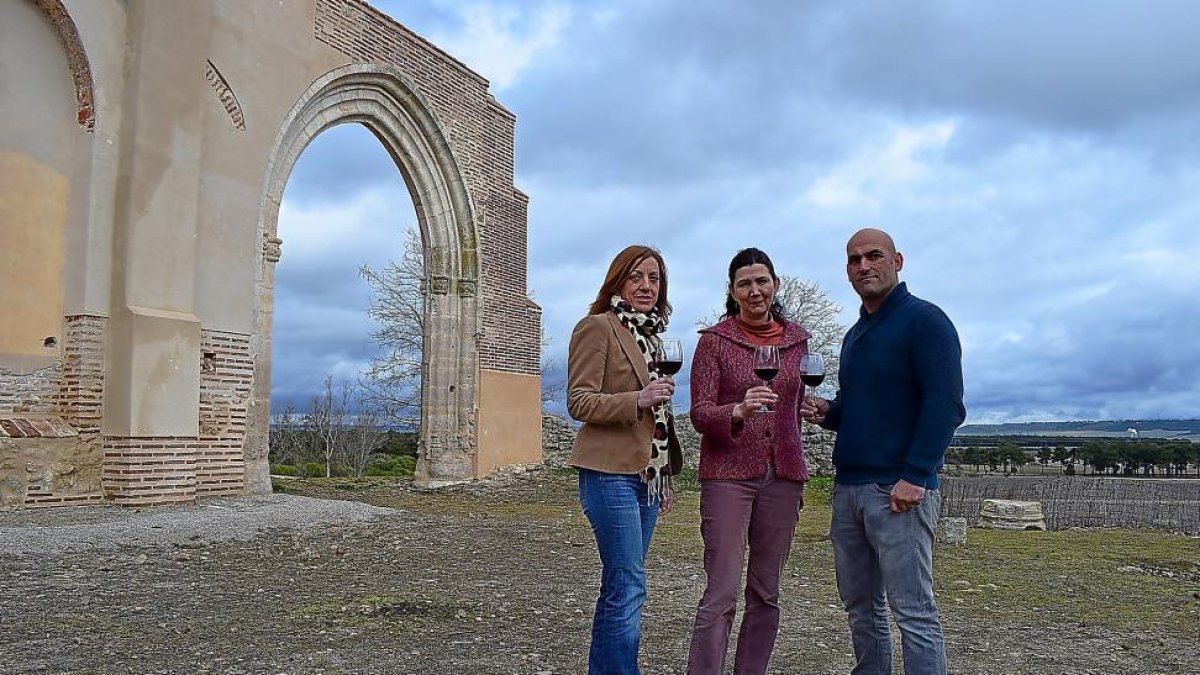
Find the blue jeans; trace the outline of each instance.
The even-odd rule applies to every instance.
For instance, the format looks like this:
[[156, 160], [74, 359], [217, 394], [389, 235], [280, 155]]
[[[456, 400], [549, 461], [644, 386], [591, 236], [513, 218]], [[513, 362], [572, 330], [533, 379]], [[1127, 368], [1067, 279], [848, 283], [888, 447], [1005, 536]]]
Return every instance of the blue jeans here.
[[830, 535], [833, 545], [838, 591], [847, 612], [856, 659], [852, 675], [889, 675], [892, 671], [892, 649], [888, 619], [888, 607], [901, 632], [904, 672], [908, 675], [944, 675], [947, 670], [943, 634], [933, 591], [932, 564], [934, 530], [942, 498], [937, 490], [928, 491], [918, 507], [902, 513], [891, 513], [889, 498], [892, 485], [863, 485], [836, 484]]
[[579, 499], [596, 537], [602, 568], [600, 591], [593, 620], [591, 645], [589, 653], [589, 675], [635, 675], [639, 674], [638, 657], [641, 628], [641, 612], [646, 594], [645, 559], [658, 515], [658, 505], [647, 506], [647, 486], [638, 475], [612, 474], [579, 469]]

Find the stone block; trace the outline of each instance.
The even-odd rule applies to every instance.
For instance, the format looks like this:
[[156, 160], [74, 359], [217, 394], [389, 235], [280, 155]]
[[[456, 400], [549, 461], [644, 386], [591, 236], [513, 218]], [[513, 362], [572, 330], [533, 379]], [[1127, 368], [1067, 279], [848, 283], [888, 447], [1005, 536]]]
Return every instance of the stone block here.
[[966, 544], [967, 532], [967, 519], [959, 517], [944, 517], [939, 519], [935, 533], [935, 538], [938, 543], [955, 546]]
[[993, 499], [983, 500], [978, 526], [999, 529], [1026, 530], [1046, 530], [1043, 512], [1040, 502]]

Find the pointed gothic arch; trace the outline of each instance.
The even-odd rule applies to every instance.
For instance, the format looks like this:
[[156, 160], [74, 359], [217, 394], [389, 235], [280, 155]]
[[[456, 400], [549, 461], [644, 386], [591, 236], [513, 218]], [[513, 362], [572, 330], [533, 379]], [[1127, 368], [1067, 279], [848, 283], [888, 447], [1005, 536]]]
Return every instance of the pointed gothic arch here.
[[[318, 134], [338, 124], [358, 123], [368, 128], [392, 156], [413, 200], [424, 245], [426, 268], [426, 315], [423, 356], [421, 432], [416, 480], [430, 483], [463, 480], [474, 476], [479, 359], [477, 342], [480, 330], [478, 294], [480, 278], [476, 213], [459, 164], [436, 117], [402, 72], [388, 64], [354, 64], [335, 69], [314, 81], [283, 122], [268, 164], [259, 222], [260, 251], [254, 415], [252, 429], [259, 430], [250, 441], [265, 446], [269, 412], [271, 335], [274, 297], [274, 266], [280, 260], [282, 243], [277, 234], [278, 216], [286, 183], [298, 156]], [[252, 483], [266, 479], [266, 451], [259, 452], [262, 466], [247, 470]]]

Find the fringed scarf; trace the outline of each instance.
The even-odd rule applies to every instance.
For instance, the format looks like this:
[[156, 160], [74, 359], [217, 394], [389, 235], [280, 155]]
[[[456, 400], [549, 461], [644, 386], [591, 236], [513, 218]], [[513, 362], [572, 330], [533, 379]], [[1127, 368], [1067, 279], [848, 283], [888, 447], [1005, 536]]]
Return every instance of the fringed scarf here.
[[[658, 335], [666, 330], [667, 320], [654, 309], [646, 313], [639, 312], [617, 294], [610, 297], [610, 304], [622, 324], [629, 330], [646, 362], [650, 380], [658, 379], [665, 376], [656, 367], [657, 358], [662, 348], [662, 342]], [[652, 408], [655, 419], [649, 463], [641, 472], [641, 476], [648, 486], [648, 505], [652, 505], [671, 492], [671, 476], [663, 474], [663, 469], [669, 462], [669, 430], [674, 415], [670, 400], [669, 400]]]

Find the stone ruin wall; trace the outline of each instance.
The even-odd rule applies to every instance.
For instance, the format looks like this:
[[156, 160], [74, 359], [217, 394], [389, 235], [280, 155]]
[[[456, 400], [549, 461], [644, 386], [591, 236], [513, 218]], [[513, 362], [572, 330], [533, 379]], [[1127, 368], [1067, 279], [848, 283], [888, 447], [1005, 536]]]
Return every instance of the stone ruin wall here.
[[[270, 354], [255, 354], [254, 335], [200, 326], [199, 375], [198, 436], [104, 436], [105, 346], [113, 338], [106, 311], [65, 316], [61, 344], [49, 348], [34, 368], [0, 366], [0, 509], [96, 503], [109, 499], [126, 505], [188, 503], [198, 496], [236, 494], [246, 489], [248, 427], [253, 426], [255, 361]], [[489, 95], [487, 81], [421, 38], [360, 0], [312, 0], [312, 37], [357, 63], [391, 63], [402, 69], [442, 124], [471, 195], [478, 246], [469, 252], [479, 269], [479, 288], [451, 288], [458, 280], [431, 279], [432, 291], [478, 294], [480, 300], [478, 344], [479, 369], [537, 377], [540, 363], [540, 308], [526, 297], [527, 253], [526, 223], [528, 198], [513, 186], [513, 136], [516, 118]], [[77, 101], [77, 125], [113, 147], [116, 129], [97, 124], [97, 96], [92, 84], [92, 69], [75, 25], [61, 0], [29, 0], [54, 27], [65, 50]], [[213, 88], [213, 62], [199, 85]], [[116, 160], [116, 150], [107, 150], [93, 161]], [[242, 132], [247, 126], [245, 116], [232, 122]], [[427, 255], [450, 255], [433, 249]]]
[[61, 352], [51, 365], [30, 373], [16, 373], [0, 369], [0, 508], [93, 504], [104, 500], [101, 479], [102, 439], [100, 435], [103, 395], [105, 318], [96, 316], [72, 316], [66, 318]]

